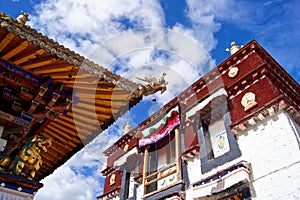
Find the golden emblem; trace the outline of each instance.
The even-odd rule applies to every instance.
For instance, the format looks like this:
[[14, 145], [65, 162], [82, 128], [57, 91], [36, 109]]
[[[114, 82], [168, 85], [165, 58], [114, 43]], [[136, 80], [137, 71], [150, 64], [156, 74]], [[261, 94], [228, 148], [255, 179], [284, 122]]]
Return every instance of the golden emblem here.
[[130, 145], [126, 144], [123, 149], [124, 153], [125, 152], [128, 150], [129, 146]]
[[110, 178], [110, 185], [111, 187], [114, 183], [115, 184], [116, 175], [114, 174], [112, 174]]
[[234, 78], [238, 73], [239, 69], [236, 67], [231, 67], [228, 73], [228, 75], [230, 78]]
[[247, 93], [242, 97], [241, 104], [243, 105], [244, 109], [244, 111], [246, 111], [255, 106], [256, 104], [257, 106], [257, 102], [255, 100], [255, 94], [253, 92], [249, 92]]
[[218, 142], [218, 146], [220, 149], [224, 149], [225, 145], [225, 137], [221, 135], [220, 137], [219, 135]]

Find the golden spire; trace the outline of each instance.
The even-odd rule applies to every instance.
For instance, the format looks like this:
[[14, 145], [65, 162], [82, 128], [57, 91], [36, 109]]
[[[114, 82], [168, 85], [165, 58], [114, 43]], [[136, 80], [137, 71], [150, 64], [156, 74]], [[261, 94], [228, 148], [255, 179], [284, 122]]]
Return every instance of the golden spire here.
[[29, 22], [28, 15], [29, 17], [29, 13], [21, 13], [16, 19], [18, 22], [24, 25], [28, 20]]
[[130, 122], [128, 121], [124, 128], [124, 135], [128, 133], [131, 129], [130, 124]]
[[231, 55], [232, 55], [237, 52], [237, 51], [241, 49], [241, 46], [236, 45], [235, 41], [231, 42], [231, 48], [229, 49], [230, 48], [226, 48], [226, 51], [229, 51]]

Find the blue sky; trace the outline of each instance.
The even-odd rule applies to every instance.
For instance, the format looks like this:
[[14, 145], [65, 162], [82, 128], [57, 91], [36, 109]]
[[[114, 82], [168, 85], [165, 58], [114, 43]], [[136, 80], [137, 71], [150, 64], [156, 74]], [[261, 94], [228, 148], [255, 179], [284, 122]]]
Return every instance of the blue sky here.
[[[162, 105], [173, 98], [181, 91], [228, 57], [229, 53], [225, 51], [233, 40], [239, 45], [243, 45], [255, 38], [299, 84], [300, 80], [299, 60], [300, 50], [300, 14], [297, 9], [300, 5], [300, 0], [272, 0], [268, 1], [258, 0], [160, 0], [153, 1], [145, 0], [115, 0], [109, 1], [91, 0], [87, 1], [77, 0], [0, 0], [0, 12], [4, 12], [13, 17], [17, 17], [21, 11], [30, 13], [30, 20], [27, 24], [69, 48], [89, 58], [123, 76], [138, 81], [133, 77], [137, 75], [142, 77], [153, 75], [158, 76], [162, 71], [166, 71], [169, 91], [161, 95], [156, 94], [158, 105]], [[105, 165], [105, 158], [101, 152], [108, 147], [122, 134], [123, 128], [128, 120], [135, 126], [147, 117], [151, 106], [151, 96], [145, 99], [93, 142], [43, 181], [45, 187], [38, 192], [36, 199], [50, 200], [69, 199], [93, 199], [102, 192], [103, 182], [100, 172]]]

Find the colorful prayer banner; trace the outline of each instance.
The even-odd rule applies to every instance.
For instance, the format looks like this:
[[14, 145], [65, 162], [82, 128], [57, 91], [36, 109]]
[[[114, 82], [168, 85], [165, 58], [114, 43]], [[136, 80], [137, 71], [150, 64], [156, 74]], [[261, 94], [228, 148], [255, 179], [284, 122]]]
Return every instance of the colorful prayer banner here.
[[154, 143], [165, 137], [167, 135], [176, 127], [180, 124], [180, 120], [179, 109], [177, 105], [176, 107], [169, 111], [160, 121], [153, 125], [140, 131], [138, 131], [136, 135], [139, 140], [139, 147], [145, 146], [145, 145]]

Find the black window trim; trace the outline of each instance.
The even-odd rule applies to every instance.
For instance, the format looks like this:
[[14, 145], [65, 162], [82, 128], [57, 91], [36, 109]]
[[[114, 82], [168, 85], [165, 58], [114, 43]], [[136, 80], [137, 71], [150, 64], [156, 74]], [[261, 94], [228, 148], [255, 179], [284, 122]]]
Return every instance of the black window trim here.
[[227, 111], [223, 116], [224, 123], [230, 148], [230, 151], [229, 151], [218, 157], [212, 159], [208, 158], [207, 153], [206, 145], [204, 143], [204, 132], [200, 118], [199, 120], [199, 126], [197, 130], [198, 141], [200, 146], [200, 157], [201, 163], [200, 161], [201, 173], [203, 174], [208, 172], [212, 170], [212, 169], [224, 164], [225, 163], [233, 160], [241, 156], [241, 152], [237, 143], [235, 135], [230, 130], [229, 126], [231, 123], [230, 114], [231, 113]]

